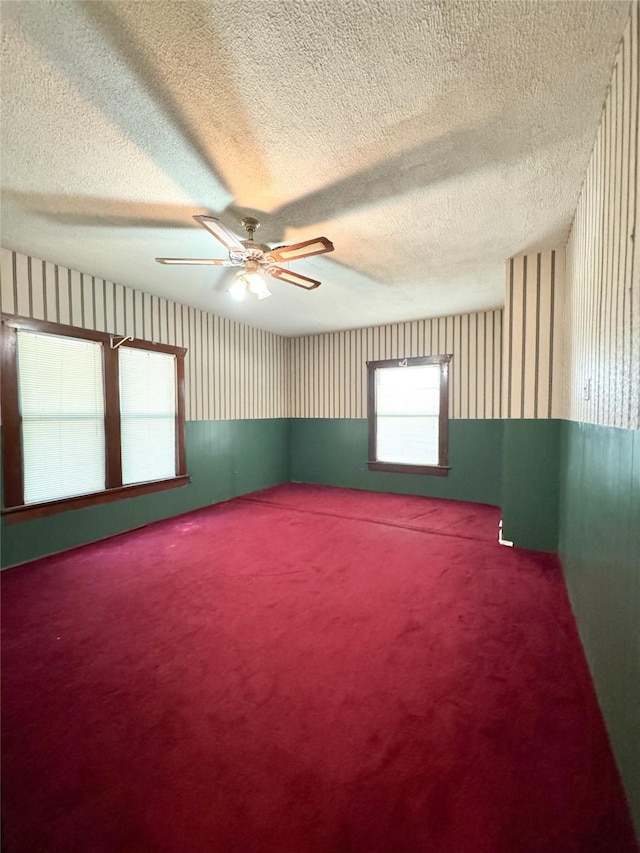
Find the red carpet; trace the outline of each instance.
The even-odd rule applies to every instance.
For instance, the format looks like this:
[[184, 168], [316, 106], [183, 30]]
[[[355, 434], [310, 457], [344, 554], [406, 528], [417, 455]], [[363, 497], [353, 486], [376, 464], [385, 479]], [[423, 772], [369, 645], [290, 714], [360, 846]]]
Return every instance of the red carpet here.
[[496, 510], [449, 502], [290, 485], [240, 499], [7, 572], [3, 576], [3, 718], [4, 840], [6, 853], [200, 853], [589, 853], [636, 850], [625, 804], [556, 559], [495, 544]]

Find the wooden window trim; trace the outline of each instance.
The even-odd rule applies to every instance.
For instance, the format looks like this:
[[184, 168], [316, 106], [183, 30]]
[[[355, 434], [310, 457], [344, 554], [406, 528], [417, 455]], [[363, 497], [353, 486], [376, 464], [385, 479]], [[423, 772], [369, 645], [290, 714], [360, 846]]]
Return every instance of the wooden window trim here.
[[119, 368], [118, 349], [113, 349], [108, 345], [103, 345], [104, 407], [105, 429], [106, 479], [106, 491], [119, 488], [122, 484], [121, 445], [121, 424], [119, 398]]
[[43, 517], [71, 510], [112, 502], [117, 500], [124, 499], [180, 487], [188, 484], [190, 478], [187, 474], [168, 479], [128, 485], [99, 492], [46, 502], [3, 508], [3, 516], [6, 523], [11, 524]]
[[[3, 454], [3, 504], [2, 513], [7, 523], [29, 520], [61, 512], [105, 503], [186, 485], [189, 481], [186, 470], [185, 423], [185, 348], [141, 340], [127, 341], [126, 346], [156, 352], [161, 352], [176, 356], [176, 476], [162, 480], [126, 485], [122, 485], [118, 358], [118, 352], [111, 344], [122, 336], [34, 319], [2, 314], [0, 334], [0, 368], [2, 375], [0, 402], [2, 408]], [[40, 503], [24, 504], [24, 488], [20, 413], [17, 368], [17, 333], [18, 329], [98, 342], [103, 345], [103, 360], [105, 407], [105, 491]]]
[[[368, 470], [395, 473], [420, 474], [435, 476], [448, 476], [450, 468], [448, 454], [448, 432], [449, 364], [453, 355], [448, 354], [398, 359], [390, 359], [367, 362], [368, 458]], [[439, 444], [438, 453], [440, 463], [436, 466], [428, 466], [377, 461], [376, 369], [394, 368], [401, 369], [405, 367], [422, 366], [439, 363], [440, 368]]]

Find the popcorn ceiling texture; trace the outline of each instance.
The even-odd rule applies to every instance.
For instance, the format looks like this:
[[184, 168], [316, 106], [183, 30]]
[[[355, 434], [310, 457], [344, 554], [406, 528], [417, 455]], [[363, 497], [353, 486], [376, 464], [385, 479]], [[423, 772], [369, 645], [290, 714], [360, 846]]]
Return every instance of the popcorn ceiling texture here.
[[[286, 335], [303, 334], [492, 309], [503, 305], [505, 258], [565, 243], [597, 129], [616, 51], [629, 11], [629, 2], [364, 2], [230, 2], [79, 3], [6, 3], [3, 8], [3, 76], [2, 121], [3, 243], [9, 248]], [[324, 281], [322, 287], [310, 294], [274, 280], [274, 299], [238, 308], [226, 296], [230, 270], [160, 268], [154, 256], [220, 256], [216, 242], [190, 219], [193, 213], [211, 211], [236, 230], [245, 212], [257, 213], [264, 225], [258, 236], [273, 244], [325, 234], [336, 244], [335, 254], [297, 263], [295, 269]]]

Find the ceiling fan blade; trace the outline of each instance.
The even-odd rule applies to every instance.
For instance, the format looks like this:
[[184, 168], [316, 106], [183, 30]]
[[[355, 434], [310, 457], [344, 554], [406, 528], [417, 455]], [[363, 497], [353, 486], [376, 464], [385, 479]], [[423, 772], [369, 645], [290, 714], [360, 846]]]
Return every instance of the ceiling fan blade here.
[[280, 267], [271, 267], [268, 271], [272, 277], [283, 280], [302, 288], [309, 290], [314, 289], [320, 286], [321, 282]]
[[223, 225], [221, 221], [214, 217], [203, 215], [196, 215], [192, 218], [204, 227], [230, 251], [237, 252], [245, 252], [245, 248], [238, 237]]
[[299, 243], [278, 247], [269, 251], [267, 257], [272, 260], [281, 263], [299, 259], [318, 254], [330, 252], [334, 250], [334, 244], [325, 237], [319, 237]]
[[224, 266], [228, 267], [241, 265], [241, 263], [228, 260], [201, 258], [155, 258], [156, 262], [169, 265], [176, 265], [180, 264], [185, 265], [209, 265]]

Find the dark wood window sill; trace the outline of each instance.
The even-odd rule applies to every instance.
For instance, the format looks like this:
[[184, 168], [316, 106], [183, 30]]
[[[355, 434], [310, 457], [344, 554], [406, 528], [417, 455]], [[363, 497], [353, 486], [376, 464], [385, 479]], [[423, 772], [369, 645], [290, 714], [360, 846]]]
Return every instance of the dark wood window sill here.
[[157, 481], [123, 486], [95, 493], [77, 496], [43, 503], [4, 508], [2, 512], [5, 523], [10, 524], [48, 516], [70, 510], [87, 507], [166, 490], [187, 485], [190, 480], [189, 475], [181, 475], [173, 478]]
[[435, 476], [448, 476], [450, 466], [428, 466], [382, 462], [378, 461], [368, 461], [368, 466], [369, 470], [385, 472], [412, 474], [419, 474]]

